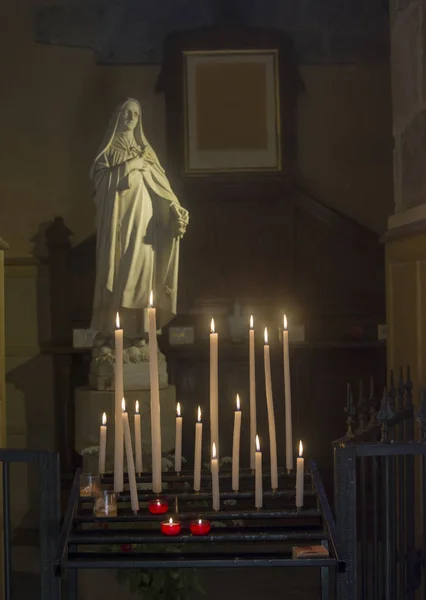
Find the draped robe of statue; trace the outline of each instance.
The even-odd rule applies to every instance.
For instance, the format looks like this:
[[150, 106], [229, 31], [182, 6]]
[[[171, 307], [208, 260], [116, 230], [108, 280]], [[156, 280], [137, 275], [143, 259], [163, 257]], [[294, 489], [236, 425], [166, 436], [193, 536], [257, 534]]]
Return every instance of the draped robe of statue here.
[[[96, 279], [91, 327], [107, 337], [114, 331], [117, 311], [127, 338], [142, 338], [148, 326], [144, 322], [144, 309], [149, 307], [149, 292], [153, 289], [154, 303], [157, 309], [157, 326], [161, 327], [168, 323], [176, 313], [179, 252], [179, 237], [176, 233], [176, 211], [182, 210], [162, 167], [144, 135], [142, 127], [140, 105], [137, 101], [131, 100], [139, 105], [139, 119], [131, 138], [117, 131], [120, 114], [126, 103], [118, 108], [111, 121], [105, 138], [92, 167], [91, 173], [95, 188], [95, 201], [97, 212], [97, 240]], [[152, 163], [146, 162], [142, 171], [129, 171], [128, 160], [141, 155], [142, 151], [148, 149], [153, 157]]]

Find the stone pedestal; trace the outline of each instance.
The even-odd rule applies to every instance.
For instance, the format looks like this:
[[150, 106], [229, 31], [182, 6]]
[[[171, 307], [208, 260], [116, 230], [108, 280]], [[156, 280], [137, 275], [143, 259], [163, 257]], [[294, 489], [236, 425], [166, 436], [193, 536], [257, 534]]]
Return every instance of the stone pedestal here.
[[[106, 412], [108, 421], [107, 438], [106, 471], [113, 471], [114, 419], [114, 392], [92, 390], [86, 387], [76, 388], [75, 397], [75, 451], [81, 454], [84, 449], [99, 445], [100, 426], [102, 413]], [[143, 463], [145, 468], [151, 466], [151, 454], [150, 391], [126, 391], [126, 401], [129, 414], [130, 426], [133, 439], [134, 433], [134, 413], [135, 401], [139, 399], [141, 416]], [[174, 385], [160, 391], [162, 448], [163, 454], [174, 449], [175, 441], [176, 393]], [[96, 454], [84, 462], [92, 469], [97, 469], [98, 455]]]

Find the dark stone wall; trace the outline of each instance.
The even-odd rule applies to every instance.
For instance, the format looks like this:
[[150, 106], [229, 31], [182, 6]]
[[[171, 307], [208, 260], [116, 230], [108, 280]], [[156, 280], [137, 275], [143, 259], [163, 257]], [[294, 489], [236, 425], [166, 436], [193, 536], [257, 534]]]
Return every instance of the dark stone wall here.
[[352, 63], [387, 55], [389, 51], [387, 0], [225, 0], [122, 0], [118, 3], [107, 0], [64, 0], [60, 6], [47, 5], [37, 11], [35, 22], [35, 40], [44, 43], [94, 48], [98, 62], [108, 64], [145, 64], [160, 63], [163, 43], [168, 33], [178, 30], [212, 26], [228, 22], [241, 27], [257, 26], [282, 29], [288, 33], [293, 41], [301, 63], [310, 64]]

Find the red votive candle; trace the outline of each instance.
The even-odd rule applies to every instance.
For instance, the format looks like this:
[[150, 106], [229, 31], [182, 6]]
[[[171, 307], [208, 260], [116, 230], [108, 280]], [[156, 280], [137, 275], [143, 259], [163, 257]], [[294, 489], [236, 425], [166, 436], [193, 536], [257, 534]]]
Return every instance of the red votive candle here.
[[210, 532], [211, 526], [210, 522], [206, 520], [199, 519], [199, 520], [191, 522], [190, 525], [190, 530], [193, 535], [199, 535], [197, 536], [206, 535]]
[[165, 535], [171, 536], [175, 536], [179, 534], [181, 529], [181, 527], [180, 523], [175, 521], [171, 518], [169, 520], [161, 523], [161, 532]]
[[160, 514], [165, 514], [168, 510], [168, 504], [167, 500], [163, 499], [157, 499], [151, 502], [150, 502], [148, 507], [151, 514], [159, 515]]

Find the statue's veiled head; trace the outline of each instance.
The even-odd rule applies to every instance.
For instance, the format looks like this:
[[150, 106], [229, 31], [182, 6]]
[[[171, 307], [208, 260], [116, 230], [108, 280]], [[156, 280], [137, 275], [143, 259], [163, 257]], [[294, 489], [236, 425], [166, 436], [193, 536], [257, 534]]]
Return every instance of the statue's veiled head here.
[[139, 103], [131, 99], [130, 99], [123, 104], [119, 113], [117, 127], [116, 131], [120, 133], [134, 131], [137, 125], [140, 118], [140, 110]]

